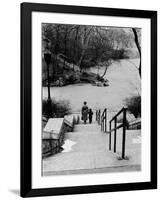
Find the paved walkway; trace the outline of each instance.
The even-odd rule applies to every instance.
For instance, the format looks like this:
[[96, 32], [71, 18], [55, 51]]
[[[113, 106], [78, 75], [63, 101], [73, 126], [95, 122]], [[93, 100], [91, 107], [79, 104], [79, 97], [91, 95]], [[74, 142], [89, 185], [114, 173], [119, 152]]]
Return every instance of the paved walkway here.
[[[81, 124], [75, 126], [74, 132], [66, 133], [64, 148], [65, 148], [63, 152], [57, 154], [47, 158], [43, 159], [43, 175], [53, 175], [66, 174], [87, 173], [106, 172], [110, 172], [131, 171], [140, 170], [140, 162], [141, 164], [140, 157], [141, 153], [140, 152], [140, 131], [136, 132], [132, 131], [127, 131], [127, 145], [126, 154], [129, 158], [129, 160], [118, 160], [118, 154], [115, 154], [111, 151], [108, 151], [108, 134], [100, 132], [100, 127], [95, 123], [93, 124], [87, 124], [85, 125]], [[118, 141], [121, 140], [121, 129], [118, 133]], [[117, 150], [119, 154], [121, 150], [119, 143]]]

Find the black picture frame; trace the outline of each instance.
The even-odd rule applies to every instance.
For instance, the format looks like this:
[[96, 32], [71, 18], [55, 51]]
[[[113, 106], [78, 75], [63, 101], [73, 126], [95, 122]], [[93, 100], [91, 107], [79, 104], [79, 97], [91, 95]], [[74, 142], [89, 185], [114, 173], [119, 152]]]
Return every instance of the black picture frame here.
[[[157, 11], [132, 10], [126, 9], [121, 9], [105, 8], [62, 5], [43, 4], [33, 3], [22, 3], [21, 6], [21, 142], [21, 196], [24, 197], [45, 196], [50, 195], [58, 195], [90, 193], [110, 192], [117, 191], [141, 190], [146, 189], [157, 189]], [[42, 188], [32, 189], [32, 145], [31, 147], [32, 139], [32, 133], [31, 129], [32, 125], [32, 81], [31, 77], [32, 69], [32, 54], [31, 50], [32, 44], [31, 28], [32, 18], [32, 11], [41, 12], [69, 13], [79, 14], [110, 16], [126, 17], [145, 18], [150, 19], [151, 23], [151, 161], [150, 165], [151, 169], [151, 178], [150, 182], [129, 183], [101, 185], [65, 187], [53, 188]]]

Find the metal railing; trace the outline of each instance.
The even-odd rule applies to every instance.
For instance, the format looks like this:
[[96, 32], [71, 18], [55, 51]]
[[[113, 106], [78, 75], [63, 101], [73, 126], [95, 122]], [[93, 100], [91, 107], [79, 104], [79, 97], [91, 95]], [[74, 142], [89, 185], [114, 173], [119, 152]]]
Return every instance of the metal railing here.
[[105, 108], [101, 116], [101, 131], [106, 132], [107, 132], [107, 109]]
[[130, 122], [128, 126], [128, 130], [134, 130], [141, 129], [141, 119], [137, 119], [137, 120]]
[[99, 109], [100, 110], [96, 110], [96, 120], [98, 123], [99, 124], [100, 124], [101, 118], [101, 110]]
[[[122, 128], [123, 128], [122, 143], [122, 159], [125, 159], [125, 150], [126, 134], [126, 129], [127, 125], [126, 116], [127, 108], [124, 108], [124, 107], [110, 120], [109, 125], [109, 150], [111, 150], [111, 134], [114, 130], [114, 152], [116, 152], [116, 147], [117, 133], [117, 129]], [[123, 118], [122, 123], [117, 126], [117, 119], [120, 114], [123, 114]], [[114, 127], [112, 130], [111, 126], [112, 128], [112, 123], [114, 120]]]

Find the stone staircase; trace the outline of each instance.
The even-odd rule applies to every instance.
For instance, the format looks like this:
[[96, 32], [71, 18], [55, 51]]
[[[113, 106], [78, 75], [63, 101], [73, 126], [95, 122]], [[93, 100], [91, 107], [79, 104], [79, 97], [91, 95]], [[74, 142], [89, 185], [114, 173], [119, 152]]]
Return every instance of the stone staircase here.
[[[87, 125], [81, 124], [75, 125], [73, 132], [67, 132], [65, 135], [65, 142], [63, 146], [64, 150], [62, 152], [44, 159], [43, 160], [43, 175], [47, 175], [81, 173], [86, 173], [102, 172], [100, 171], [107, 172], [116, 171], [118, 172], [124, 169], [125, 171], [130, 170], [140, 170], [141, 157], [140, 148], [140, 142], [138, 138], [140, 134], [133, 131], [127, 131], [127, 154], [130, 154], [129, 160], [118, 160], [117, 158], [119, 154], [120, 148], [119, 143], [117, 147], [118, 154], [114, 154], [113, 151], [108, 150], [108, 142], [109, 137], [108, 133], [101, 132], [100, 127], [96, 122], [91, 124], [85, 124]], [[120, 133], [118, 131], [118, 141], [121, 140], [121, 130]]]

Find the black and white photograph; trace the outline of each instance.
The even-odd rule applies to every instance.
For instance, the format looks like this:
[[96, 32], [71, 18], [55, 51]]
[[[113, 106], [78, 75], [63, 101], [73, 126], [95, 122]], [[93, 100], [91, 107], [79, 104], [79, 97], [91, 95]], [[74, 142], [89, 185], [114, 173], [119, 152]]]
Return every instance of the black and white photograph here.
[[138, 27], [101, 26], [76, 24], [42, 23], [41, 26], [41, 35], [42, 73], [41, 78], [42, 90], [41, 94], [42, 98], [42, 162], [41, 175], [45, 176], [72, 175], [83, 174], [137, 172], [142, 170], [141, 160], [142, 150], [142, 133], [141, 124], [142, 120], [141, 116], [142, 80], [142, 29]]
[[157, 185], [157, 103], [157, 83], [157, 61], [156, 57], [157, 49], [156, 37], [157, 23], [157, 15], [155, 11], [119, 9], [91, 7], [28, 3], [22, 3], [21, 8], [21, 65], [21, 183], [21, 196], [25, 197], [34, 196], [60, 195], [120, 191], [147, 189], [155, 189]]

